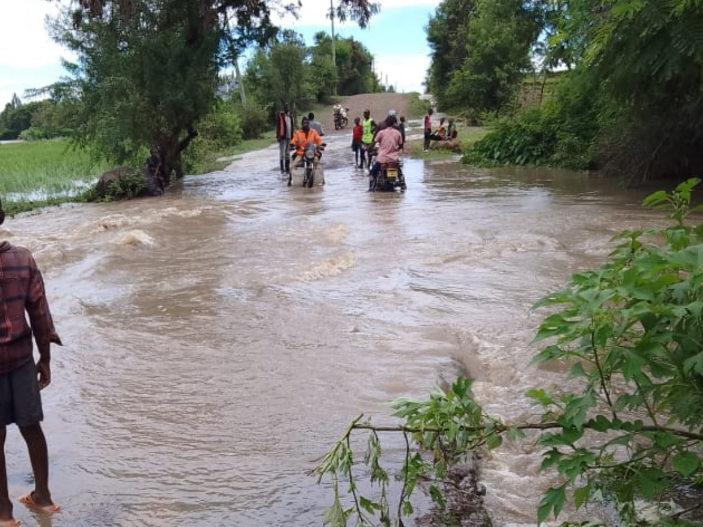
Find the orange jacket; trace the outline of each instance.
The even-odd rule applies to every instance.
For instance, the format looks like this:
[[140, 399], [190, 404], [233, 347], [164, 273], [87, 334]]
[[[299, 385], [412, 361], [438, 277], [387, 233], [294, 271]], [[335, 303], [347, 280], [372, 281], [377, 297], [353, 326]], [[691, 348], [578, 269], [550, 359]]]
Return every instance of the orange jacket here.
[[302, 129], [295, 132], [291, 141], [291, 145], [297, 146], [296, 153], [299, 157], [304, 154], [305, 148], [309, 142], [314, 142], [318, 147], [322, 146], [323, 141], [319, 135], [315, 130], [311, 128], [306, 135]]

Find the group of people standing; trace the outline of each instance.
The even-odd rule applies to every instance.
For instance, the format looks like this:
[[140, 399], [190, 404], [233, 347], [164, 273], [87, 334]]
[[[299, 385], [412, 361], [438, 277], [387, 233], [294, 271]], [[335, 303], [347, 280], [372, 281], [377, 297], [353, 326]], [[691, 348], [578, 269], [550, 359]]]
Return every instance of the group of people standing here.
[[374, 146], [378, 141], [378, 134], [384, 129], [388, 127], [395, 128], [400, 134], [401, 139], [399, 150], [402, 151], [405, 143], [405, 132], [406, 120], [403, 115], [398, 122], [394, 109], [390, 111], [386, 119], [378, 125], [372, 118], [368, 109], [363, 112], [363, 122], [357, 117], [354, 121], [355, 125], [352, 134], [352, 142], [351, 146], [355, 156], [355, 167], [362, 169], [366, 166], [371, 170], [371, 161], [374, 151]]

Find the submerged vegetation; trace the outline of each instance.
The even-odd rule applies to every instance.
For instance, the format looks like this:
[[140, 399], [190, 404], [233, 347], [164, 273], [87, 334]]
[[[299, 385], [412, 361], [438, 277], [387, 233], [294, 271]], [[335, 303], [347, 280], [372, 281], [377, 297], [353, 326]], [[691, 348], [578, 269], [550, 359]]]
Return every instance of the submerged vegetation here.
[[[471, 393], [471, 380], [460, 377], [448, 391], [435, 390], [428, 400], [399, 399], [391, 405], [401, 425], [379, 428], [358, 417], [313, 472], [321, 479], [331, 478], [334, 501], [325, 518], [328, 526], [343, 527], [352, 519], [358, 525], [402, 525], [402, 517], [414, 514], [413, 494], [424, 489], [438, 508], [446, 507], [449, 471], [470, 452], [499, 449], [504, 442], [537, 441], [542, 451], [541, 471], [554, 471], [558, 483], [545, 493], [535, 514], [537, 524], [560, 516], [568, 500], [578, 509], [592, 503], [611, 508], [622, 526], [648, 525], [638, 513], [638, 500], [651, 503], [659, 512], [655, 525], [700, 525], [690, 515], [703, 507], [701, 502], [686, 508], [669, 505], [683, 488], [703, 489], [703, 281], [703, 225], [689, 225], [692, 191], [701, 181], [694, 179], [680, 185], [672, 193], [658, 192], [646, 199], [644, 205], [668, 211], [669, 227], [625, 231], [614, 237], [617, 244], [604, 266], [574, 275], [565, 288], [544, 298], [534, 307], [550, 311], [540, 326], [535, 339], [543, 348], [533, 359], [533, 366], [557, 364], [568, 372], [561, 387], [531, 389], [526, 395], [534, 402], [535, 420], [508, 423], [487, 413]], [[406, 454], [397, 475], [401, 489], [397, 502], [391, 504], [391, 471], [384, 467], [382, 435], [390, 433], [402, 435]], [[361, 457], [353, 450], [352, 433], [368, 433], [366, 453]], [[375, 490], [362, 494], [360, 477], [369, 479]], [[587, 525], [600, 525], [596, 519]]]

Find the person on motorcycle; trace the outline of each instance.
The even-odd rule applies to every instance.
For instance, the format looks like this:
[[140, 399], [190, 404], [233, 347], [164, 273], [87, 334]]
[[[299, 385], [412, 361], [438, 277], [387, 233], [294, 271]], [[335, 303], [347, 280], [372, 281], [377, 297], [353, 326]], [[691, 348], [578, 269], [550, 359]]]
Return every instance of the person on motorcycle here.
[[[396, 127], [397, 119], [394, 115], [391, 115], [386, 119], [385, 128], [378, 133], [376, 137], [376, 142], [378, 145], [378, 152], [376, 160], [369, 174], [369, 191], [373, 191], [373, 182], [378, 177], [382, 164], [399, 162], [399, 155], [402, 145], [402, 137], [400, 132]], [[405, 184], [403, 180], [401, 188], [405, 189]]]
[[[300, 167], [303, 161], [303, 156], [307, 145], [312, 142], [316, 144], [318, 148], [322, 147], [323, 141], [315, 129], [311, 128], [309, 119], [307, 117], [303, 117], [301, 124], [301, 130], [296, 131], [291, 141], [291, 149], [295, 148], [295, 152], [293, 155], [292, 169]], [[288, 186], [292, 186], [292, 174], [289, 174]], [[320, 151], [318, 149], [316, 163], [318, 162], [321, 155]]]
[[309, 124], [310, 128], [311, 128], [317, 131], [318, 135], [321, 137], [325, 135], [322, 125], [317, 121], [315, 120], [315, 116], [313, 112], [308, 113]]

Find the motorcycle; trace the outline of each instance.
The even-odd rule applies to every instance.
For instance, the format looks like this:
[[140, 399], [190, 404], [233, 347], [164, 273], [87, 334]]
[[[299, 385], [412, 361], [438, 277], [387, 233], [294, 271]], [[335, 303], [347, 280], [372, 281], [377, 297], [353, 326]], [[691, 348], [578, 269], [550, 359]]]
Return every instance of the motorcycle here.
[[402, 170], [402, 159], [397, 162], [382, 163], [378, 176], [373, 181], [371, 188], [372, 192], [393, 192], [398, 188], [404, 192], [407, 188], [404, 176]]
[[335, 130], [340, 130], [345, 128], [348, 124], [348, 114], [349, 108], [337, 107], [334, 111], [334, 122]]
[[296, 186], [301, 186], [311, 188], [317, 183], [319, 185], [324, 185], [324, 176], [321, 165], [319, 161], [320, 154], [324, 149], [326, 142], [319, 148], [315, 143], [311, 142], [306, 145], [302, 156], [303, 162], [297, 167], [291, 169], [288, 182], [288, 186], [292, 186], [294, 177]]

